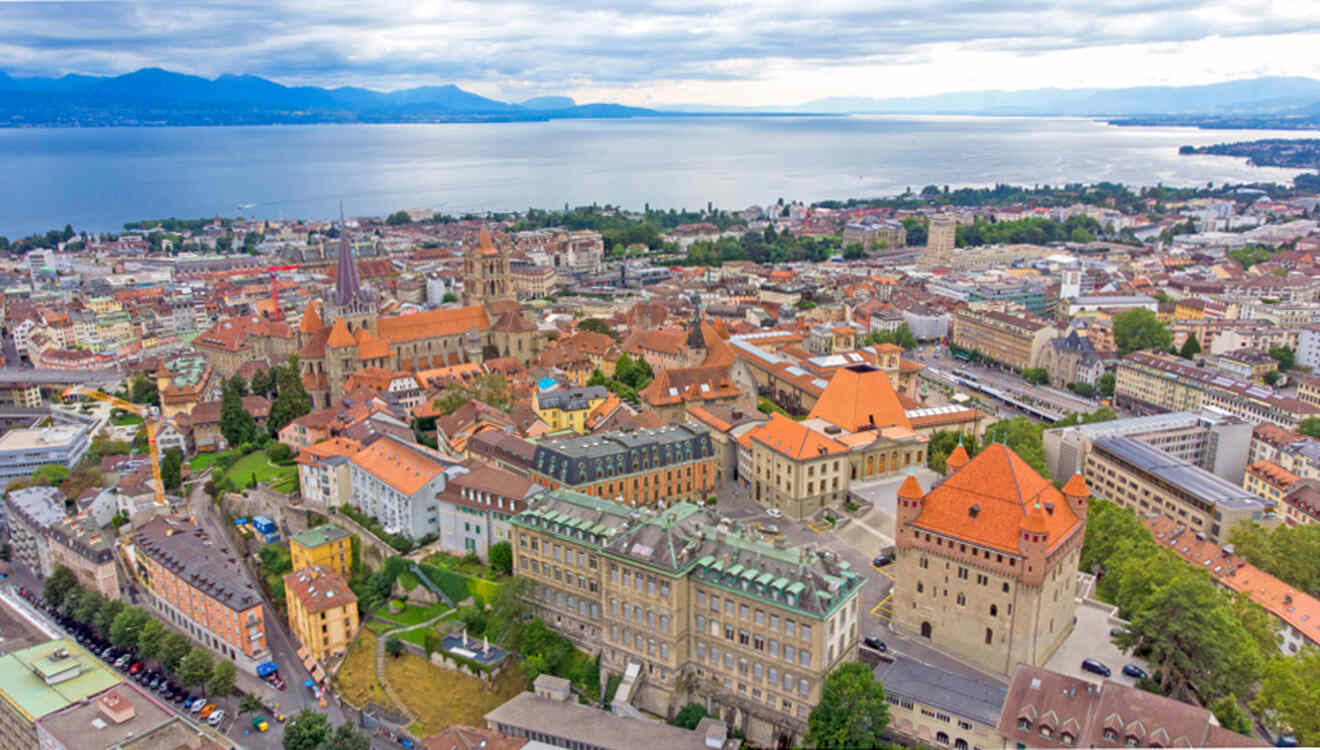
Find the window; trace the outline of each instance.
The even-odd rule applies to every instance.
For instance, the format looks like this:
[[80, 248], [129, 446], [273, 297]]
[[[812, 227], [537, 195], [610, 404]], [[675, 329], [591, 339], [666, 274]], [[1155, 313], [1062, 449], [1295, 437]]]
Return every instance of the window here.
[[997, 605], [991, 604], [989, 608], [989, 614], [993, 617], [997, 616]]
[[993, 638], [993, 632], [991, 628], [986, 628], [985, 633], [985, 641], [986, 645], [991, 645]]
[[1045, 738], [1050, 738], [1052, 735], [1052, 730], [1049, 726], [1045, 725], [1041, 725], [1039, 731], [1040, 735]]
[[1108, 728], [1106, 728], [1103, 733], [1104, 738], [1108, 741], [1112, 742], [1117, 741], [1117, 734], [1115, 730]]
[[937, 733], [936, 734], [936, 741], [941, 744], [949, 745], [949, 737], [947, 733], [942, 731]]
[[809, 625], [803, 624], [800, 629], [801, 633], [801, 639], [810, 641], [811, 637], [811, 628]]
[[1125, 738], [1125, 745], [1128, 747], [1137, 747], [1139, 740], [1135, 735], [1127, 735]]
[[[1018, 723], [1018, 729], [1021, 731], [1030, 731], [1032, 727], [1031, 721], [1026, 718], [1019, 718]], [[1106, 739], [1111, 739], [1109, 736], [1111, 732], [1110, 730], [1105, 730]]]
[[1009, 593], [1009, 583], [1005, 581], [1002, 585], [1002, 591], [1005, 593]]
[[959, 728], [963, 730], [969, 730], [969, 731], [973, 729], [973, 724], [959, 718], [958, 723]]
[[1067, 732], [1062, 732], [1059, 737], [1061, 744], [1068, 746], [1073, 746], [1075, 739], [1073, 735]]

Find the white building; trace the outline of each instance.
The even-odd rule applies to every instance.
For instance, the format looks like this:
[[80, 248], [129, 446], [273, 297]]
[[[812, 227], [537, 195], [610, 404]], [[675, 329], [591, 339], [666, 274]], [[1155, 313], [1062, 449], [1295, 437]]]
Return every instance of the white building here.
[[385, 435], [351, 458], [351, 504], [367, 515], [377, 518], [388, 533], [406, 535], [416, 539], [441, 531], [437, 497], [454, 477], [468, 470], [439, 453], [420, 445], [407, 443], [391, 435]]

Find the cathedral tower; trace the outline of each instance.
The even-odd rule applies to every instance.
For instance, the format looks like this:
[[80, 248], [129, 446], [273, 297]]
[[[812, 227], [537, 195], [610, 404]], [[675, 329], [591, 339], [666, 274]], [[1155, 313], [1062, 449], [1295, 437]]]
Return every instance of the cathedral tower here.
[[480, 231], [476, 245], [470, 247], [464, 256], [462, 305], [468, 306], [515, 299], [510, 278], [509, 258], [506, 249], [496, 246], [487, 227], [483, 226]]
[[325, 301], [321, 319], [327, 322], [342, 318], [350, 332], [363, 328], [376, 332], [377, 304], [371, 293], [362, 288], [359, 273], [348, 236], [348, 232], [341, 205], [340, 235], [336, 271], [336, 283], [334, 291]]

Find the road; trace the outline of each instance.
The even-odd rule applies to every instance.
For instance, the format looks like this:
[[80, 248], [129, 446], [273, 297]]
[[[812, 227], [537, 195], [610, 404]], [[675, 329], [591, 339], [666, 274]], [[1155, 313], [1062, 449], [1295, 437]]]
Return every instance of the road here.
[[932, 355], [924, 358], [918, 357], [917, 361], [951, 375], [953, 369], [963, 369], [974, 373], [980, 381], [995, 388], [1022, 393], [1043, 402], [1045, 407], [1065, 415], [1074, 412], [1086, 413], [1099, 408], [1099, 400], [1080, 397], [1068, 391], [1046, 386], [1033, 386], [1014, 372], [953, 359], [946, 349], [935, 347]]

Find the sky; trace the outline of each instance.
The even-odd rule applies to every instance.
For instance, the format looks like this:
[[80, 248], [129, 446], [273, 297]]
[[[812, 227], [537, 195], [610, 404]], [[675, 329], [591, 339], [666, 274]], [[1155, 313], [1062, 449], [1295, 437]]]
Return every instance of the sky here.
[[151, 66], [212, 78], [227, 73], [259, 75], [287, 85], [352, 85], [384, 90], [453, 83], [484, 96], [513, 102], [544, 94], [573, 96], [578, 102], [610, 101], [639, 106], [694, 104], [730, 106], [792, 105], [832, 96], [910, 96], [958, 91], [1202, 84], [1265, 75], [1320, 77], [1320, 4], [1315, 0], [1233, 0], [1207, 3], [1184, 0], [748, 0], [637, 0], [629, 3], [600, 0], [370, 0], [241, 0], [217, 3], [109, 2], [0, 2], [0, 69], [14, 76], [78, 74], [116, 75]]

